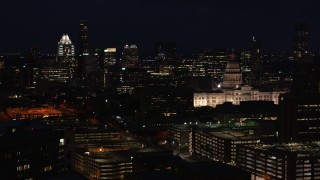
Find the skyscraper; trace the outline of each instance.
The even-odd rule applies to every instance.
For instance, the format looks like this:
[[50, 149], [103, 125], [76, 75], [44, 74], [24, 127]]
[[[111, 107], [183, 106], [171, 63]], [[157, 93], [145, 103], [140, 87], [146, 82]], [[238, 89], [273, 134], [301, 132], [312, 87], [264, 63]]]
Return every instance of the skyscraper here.
[[88, 35], [88, 28], [87, 21], [85, 20], [81, 20], [80, 25], [80, 46], [79, 51], [80, 49], [80, 55], [87, 55], [89, 54], [89, 50]]
[[87, 79], [89, 75], [97, 70], [97, 60], [96, 53], [92, 53], [90, 50], [89, 44], [88, 25], [86, 20], [81, 20], [80, 23], [80, 45], [79, 60], [78, 64], [79, 68], [78, 67], [79, 73], [83, 78]]
[[252, 38], [251, 46], [251, 50], [250, 54], [251, 54], [250, 58], [250, 62], [251, 70], [256, 73], [257, 71], [258, 73], [260, 69], [261, 71], [261, 47], [260, 42], [255, 39], [255, 37]]
[[45, 65], [45, 66], [41, 67], [40, 73], [39, 75], [40, 79], [44, 79], [50, 82], [60, 82], [64, 83], [69, 82], [73, 79], [76, 66], [75, 54], [75, 50], [74, 46], [72, 42], [67, 34], [63, 34], [63, 35], [59, 42], [58, 41], [57, 56], [57, 60]]
[[228, 55], [226, 50], [218, 50], [209, 49], [202, 51], [199, 55], [198, 59], [198, 64], [204, 67], [204, 72], [206, 76], [212, 77], [212, 80], [215, 82], [213, 83], [219, 84], [222, 82], [223, 76], [228, 60]]
[[262, 54], [262, 50], [260, 42], [253, 36], [250, 47], [249, 56], [249, 61], [245, 61], [242, 65], [243, 65], [243, 82], [247, 84], [249, 84], [253, 86], [259, 86], [261, 81], [260, 80], [263, 75], [263, 71]]
[[58, 43], [58, 50], [57, 54], [58, 62], [61, 64], [63, 64], [74, 67], [75, 65], [75, 50], [74, 46], [72, 42], [67, 34], [64, 34]]
[[64, 34], [58, 43], [58, 56], [61, 57], [72, 57], [75, 55], [74, 48], [74, 44], [73, 46], [72, 42], [67, 34]]
[[289, 93], [279, 96], [279, 115], [278, 119], [279, 127], [279, 140], [286, 143], [290, 142], [299, 141], [312, 141], [319, 140], [320, 133], [319, 128], [320, 130], [320, 95], [311, 93]]
[[308, 53], [308, 35], [309, 37], [308, 27], [307, 23], [296, 23], [294, 27], [293, 47], [293, 53], [295, 60], [306, 60], [307, 57], [306, 56]]
[[116, 65], [116, 48], [108, 48], [104, 50], [104, 59], [103, 63], [104, 69], [108, 68], [108, 67]]
[[167, 42], [161, 41], [156, 43], [156, 55], [160, 61], [171, 60], [175, 60], [177, 57], [177, 43], [173, 42]]
[[138, 49], [136, 45], [125, 45], [124, 48], [121, 59], [121, 66], [124, 68], [135, 68], [139, 66], [139, 64]]

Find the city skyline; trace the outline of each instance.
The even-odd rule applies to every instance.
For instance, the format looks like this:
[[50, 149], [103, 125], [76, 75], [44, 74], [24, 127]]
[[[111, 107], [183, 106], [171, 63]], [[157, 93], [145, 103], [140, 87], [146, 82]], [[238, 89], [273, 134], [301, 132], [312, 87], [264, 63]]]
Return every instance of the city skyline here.
[[[320, 25], [317, 21], [317, 9], [319, 2], [311, 0], [307, 1], [268, 1], [257, 3], [248, 1], [240, 2], [231, 0], [224, 2], [213, 2], [205, 0], [195, 2], [187, 1], [156, 1], [150, 2], [141, 0], [137, 1], [129, 1], [125, 0], [110, 2], [97, 1], [92, 2], [80, 1], [70, 1], [66, 2], [58, 1], [54, 3], [44, 3], [36, 0], [31, 2], [20, 2], [17, 8], [16, 2], [6, 2], [1, 13], [1, 21], [7, 25], [0, 29], [0, 53], [23, 51], [35, 46], [44, 51], [54, 52], [56, 42], [63, 33], [67, 33], [74, 42], [77, 52], [79, 48], [79, 24], [82, 19], [88, 20], [89, 34], [89, 43], [91, 47], [105, 48], [110, 47], [122, 47], [126, 44], [137, 44], [142, 53], [150, 54], [154, 52], [154, 43], [158, 41], [177, 41], [180, 52], [185, 53], [191, 53], [203, 48], [233, 48], [248, 49], [252, 36], [256, 37], [262, 44], [265, 49], [271, 51], [292, 51], [292, 45], [293, 27], [295, 22], [305, 22], [309, 24], [310, 38], [310, 49], [314, 51], [319, 50]], [[18, 46], [16, 41], [12, 41], [12, 37], [20, 42]]]

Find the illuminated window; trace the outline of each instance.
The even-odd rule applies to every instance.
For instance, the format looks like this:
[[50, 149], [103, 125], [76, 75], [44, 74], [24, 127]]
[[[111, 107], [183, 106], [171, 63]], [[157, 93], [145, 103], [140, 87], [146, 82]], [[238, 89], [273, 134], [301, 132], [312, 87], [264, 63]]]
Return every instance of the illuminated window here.
[[45, 172], [50, 171], [52, 170], [52, 166], [47, 166], [43, 168], [45, 169], [44, 170]]
[[26, 165], [24, 165], [24, 170], [30, 169], [30, 165], [28, 164]]
[[23, 171], [24, 170], [23, 166], [18, 166], [17, 169], [17, 171]]
[[64, 143], [64, 139], [60, 139], [60, 141], [59, 145], [62, 146], [63, 146], [65, 142]]

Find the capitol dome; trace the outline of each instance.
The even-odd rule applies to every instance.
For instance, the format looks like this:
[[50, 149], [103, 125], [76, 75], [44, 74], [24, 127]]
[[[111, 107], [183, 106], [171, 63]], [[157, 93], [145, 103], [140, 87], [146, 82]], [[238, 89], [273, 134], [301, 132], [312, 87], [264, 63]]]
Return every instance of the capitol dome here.
[[227, 63], [227, 64], [223, 78], [222, 88], [225, 89], [233, 89], [238, 87], [241, 86], [242, 82], [242, 78], [241, 69], [239, 63], [235, 60], [234, 55], [232, 55], [230, 60]]
[[229, 70], [240, 70], [240, 66], [238, 62], [235, 60], [231, 60], [227, 62], [226, 71]]

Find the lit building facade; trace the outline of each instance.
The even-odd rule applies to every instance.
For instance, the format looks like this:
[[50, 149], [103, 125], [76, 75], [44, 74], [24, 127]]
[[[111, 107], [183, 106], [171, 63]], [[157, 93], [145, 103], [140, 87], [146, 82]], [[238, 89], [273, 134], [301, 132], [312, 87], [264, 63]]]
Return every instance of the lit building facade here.
[[127, 153], [119, 152], [91, 152], [79, 149], [75, 155], [75, 171], [83, 175], [89, 179], [98, 179], [96, 180], [105, 179], [124, 179], [125, 173], [133, 172], [133, 164], [131, 156]]
[[68, 131], [67, 136], [70, 139], [71, 143], [80, 144], [85, 144], [89, 142], [93, 142], [111, 140], [120, 140], [120, 133], [115, 131], [103, 130], [93, 130], [83, 129], [77, 128], [79, 129]]
[[213, 50], [209, 49], [201, 52], [198, 58], [198, 62], [195, 62], [193, 67], [199, 67], [200, 72], [202, 72], [204, 76], [208, 76], [212, 77], [213, 81], [218, 84], [222, 82], [224, 73], [228, 60], [227, 61], [228, 56], [226, 50]]
[[219, 104], [222, 104], [226, 102], [232, 102], [232, 104], [239, 105], [241, 101], [272, 101], [276, 104], [278, 104], [278, 98], [281, 93], [284, 93], [284, 91], [271, 91], [265, 92], [254, 89], [248, 85], [241, 86], [242, 82], [242, 75], [239, 63], [232, 56], [230, 61], [228, 61], [225, 72], [223, 78], [222, 87], [208, 92], [194, 92], [194, 107], [199, 107], [208, 106], [215, 107]]
[[246, 85], [247, 86], [243, 86], [239, 89], [233, 89], [228, 90], [222, 89], [218, 91], [206, 92], [198, 92], [194, 93], [194, 107], [199, 107], [208, 106], [215, 107], [219, 104], [222, 104], [226, 102], [232, 102], [232, 104], [239, 105], [241, 101], [273, 101], [275, 105], [279, 103], [278, 98], [280, 94], [285, 93], [284, 91], [275, 91], [263, 92], [256, 89], [254, 89], [250, 86]]
[[75, 57], [74, 59], [75, 54], [75, 50], [74, 46], [72, 42], [67, 34], [64, 34], [58, 43], [58, 50], [57, 54], [59, 63], [67, 63], [73, 65], [75, 65]]
[[56, 66], [47, 66], [42, 68], [40, 72], [41, 76], [41, 78], [46, 80], [50, 82], [60, 82], [64, 83], [67, 82], [72, 79], [73, 75], [72, 71], [69, 69], [65, 67], [58, 65], [54, 65]]
[[288, 144], [279, 144], [273, 145], [259, 144], [251, 145], [239, 146], [237, 150], [236, 161], [237, 166], [252, 173], [252, 180], [266, 180], [270, 179], [281, 180], [291, 180], [320, 179], [320, 147], [319, 143], [290, 143]]
[[121, 59], [121, 67], [126, 68], [134, 68], [139, 66], [139, 64], [138, 49], [136, 45], [125, 45], [124, 48]]
[[108, 48], [104, 50], [104, 62], [103, 60], [104, 69], [108, 68], [108, 67], [116, 65], [117, 61], [116, 63], [116, 55], [117, 49], [115, 48]]
[[37, 73], [38, 78], [50, 82], [66, 83], [72, 81], [74, 77], [76, 68], [75, 49], [73, 44], [71, 40], [67, 34], [64, 34], [58, 43], [57, 54], [56, 59], [48, 59], [45, 64], [42, 65]]
[[189, 141], [189, 138], [191, 131], [187, 126], [183, 125], [182, 126], [176, 125], [177, 126], [172, 126], [169, 130], [169, 134], [171, 139], [175, 142], [181, 145], [183, 144], [184, 145], [188, 145]]
[[74, 48], [74, 44], [73, 46], [72, 42], [67, 34], [64, 34], [58, 43], [58, 56], [64, 56], [66, 57], [73, 56], [75, 55]]
[[[242, 82], [242, 76], [241, 69], [239, 63], [233, 58], [235, 57], [231, 57], [231, 60], [228, 61], [223, 77], [222, 88], [227, 89], [234, 89], [241, 86]], [[233, 54], [232, 56], [234, 56]]]
[[241, 132], [227, 131], [223, 132], [223, 131], [212, 132], [208, 131], [209, 132], [203, 131], [193, 131], [190, 137], [190, 148], [189, 150], [191, 155], [197, 154], [208, 158], [214, 160], [216, 160], [227, 163], [234, 163], [236, 156], [237, 152], [237, 146], [243, 144], [256, 144], [260, 142], [260, 139], [256, 136], [248, 134]]

